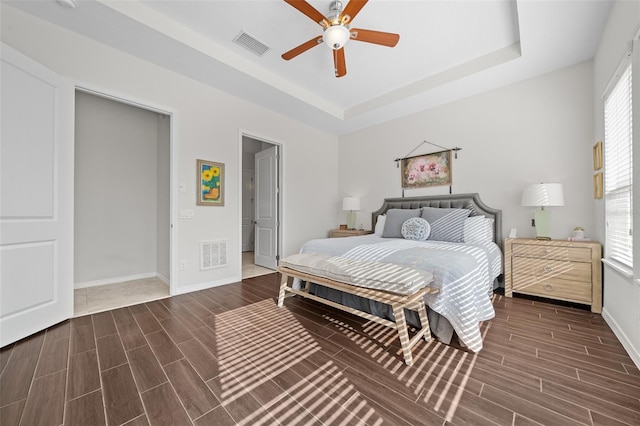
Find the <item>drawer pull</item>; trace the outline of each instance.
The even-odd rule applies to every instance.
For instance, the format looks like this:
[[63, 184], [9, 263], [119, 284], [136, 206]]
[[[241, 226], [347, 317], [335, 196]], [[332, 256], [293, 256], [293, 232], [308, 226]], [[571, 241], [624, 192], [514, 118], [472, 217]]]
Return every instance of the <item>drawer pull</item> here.
[[544, 286], [543, 286], [546, 291], [551, 292], [553, 291], [553, 286], [550, 284], [544, 284]]
[[552, 267], [547, 265], [547, 266], [544, 267], [544, 271], [545, 273], [549, 273], [553, 272], [553, 268]]

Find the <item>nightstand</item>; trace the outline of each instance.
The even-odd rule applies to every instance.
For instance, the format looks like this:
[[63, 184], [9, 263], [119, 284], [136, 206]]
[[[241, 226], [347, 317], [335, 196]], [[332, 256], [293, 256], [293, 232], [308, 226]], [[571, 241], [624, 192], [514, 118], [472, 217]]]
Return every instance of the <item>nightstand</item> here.
[[512, 297], [512, 293], [518, 293], [589, 305], [593, 313], [602, 313], [601, 247], [599, 243], [593, 242], [555, 240], [515, 239], [506, 239], [504, 247], [505, 251], [505, 297]]
[[334, 238], [347, 237], [365, 235], [370, 234], [373, 232], [368, 230], [346, 229], [333, 229], [329, 231], [329, 238]]

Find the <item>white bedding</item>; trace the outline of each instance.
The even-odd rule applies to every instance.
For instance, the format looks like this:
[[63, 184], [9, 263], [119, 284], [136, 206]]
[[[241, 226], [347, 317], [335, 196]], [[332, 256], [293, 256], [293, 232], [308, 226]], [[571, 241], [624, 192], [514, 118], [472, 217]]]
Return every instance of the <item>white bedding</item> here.
[[[430, 308], [447, 319], [464, 345], [474, 352], [481, 350], [482, 346], [479, 323], [493, 318], [495, 314], [491, 301], [494, 280], [502, 272], [502, 255], [498, 246], [494, 243], [454, 243], [434, 241], [418, 241], [381, 237], [373, 235], [355, 237], [311, 240], [304, 244], [300, 253], [317, 253], [353, 259], [395, 264], [422, 270], [432, 273], [434, 278], [433, 286], [440, 289], [439, 294], [426, 296], [426, 302]], [[383, 308], [375, 306], [372, 313], [382, 316], [390, 316]]]

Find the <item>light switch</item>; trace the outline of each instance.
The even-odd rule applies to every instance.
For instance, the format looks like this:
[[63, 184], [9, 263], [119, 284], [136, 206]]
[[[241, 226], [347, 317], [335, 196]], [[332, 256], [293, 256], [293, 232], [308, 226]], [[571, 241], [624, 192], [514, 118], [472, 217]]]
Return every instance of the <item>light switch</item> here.
[[194, 216], [194, 210], [192, 209], [181, 209], [180, 212], [180, 218], [183, 219], [192, 219]]

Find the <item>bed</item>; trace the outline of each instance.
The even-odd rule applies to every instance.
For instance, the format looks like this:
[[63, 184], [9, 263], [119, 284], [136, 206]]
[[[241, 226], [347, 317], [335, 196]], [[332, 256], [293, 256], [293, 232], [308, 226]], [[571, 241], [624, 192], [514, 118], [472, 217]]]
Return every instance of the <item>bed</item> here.
[[[449, 195], [385, 199], [381, 207], [372, 214], [372, 228], [375, 232], [369, 235], [341, 238], [310, 240], [303, 245], [300, 252], [357, 261], [393, 264], [431, 273], [434, 281], [429, 285], [438, 290], [424, 295], [431, 331], [441, 342], [450, 343], [455, 333], [460, 343], [474, 353], [482, 350], [482, 338], [479, 324], [494, 317], [491, 296], [503, 272], [502, 257], [502, 218], [500, 210], [488, 207], [481, 200], [478, 194], [455, 194]], [[390, 305], [315, 283], [307, 287], [310, 293], [327, 300], [394, 321], [394, 313]], [[430, 225], [430, 237], [436, 240], [405, 239], [396, 230], [412, 217], [425, 218]], [[406, 322], [420, 328], [420, 317], [414, 310], [405, 310]], [[300, 289], [304, 284], [295, 279], [293, 286]]]

